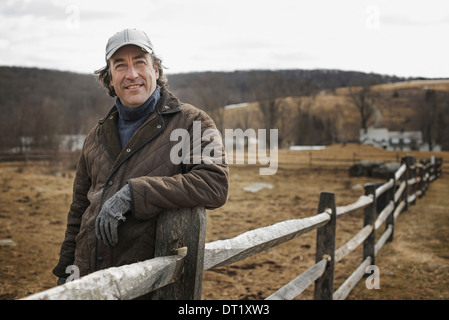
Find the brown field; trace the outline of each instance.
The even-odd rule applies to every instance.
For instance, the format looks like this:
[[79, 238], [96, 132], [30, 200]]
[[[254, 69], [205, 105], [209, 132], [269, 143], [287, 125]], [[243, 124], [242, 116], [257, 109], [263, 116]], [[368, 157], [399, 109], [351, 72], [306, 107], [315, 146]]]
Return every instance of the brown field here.
[[[364, 157], [396, 159], [404, 154], [355, 145], [334, 145], [318, 152], [279, 150], [280, 164], [276, 175], [261, 176], [256, 165], [231, 165], [231, 185], [229, 199], [226, 205], [219, 209], [207, 213], [207, 242], [233, 237], [243, 232], [285, 220], [306, 217], [316, 214], [320, 192], [325, 191], [335, 192], [338, 206], [353, 203], [363, 192], [363, 183], [385, 181], [368, 177], [349, 177], [348, 170], [351, 163], [343, 160]], [[0, 299], [17, 299], [56, 286], [56, 279], [50, 272], [58, 259], [58, 252], [64, 235], [67, 211], [71, 200], [72, 184], [74, 176], [73, 166], [69, 167], [60, 163], [0, 163], [0, 240], [11, 239], [16, 245], [0, 246]], [[432, 183], [425, 196], [407, 211], [400, 215], [396, 223], [394, 241], [386, 244], [375, 258], [380, 271], [380, 290], [367, 290], [363, 278], [347, 299], [449, 299], [449, 219], [448, 210], [449, 178], [446, 173], [441, 178]], [[316, 231], [312, 231], [294, 240], [229, 266], [204, 271], [203, 299], [264, 299], [285, 284], [314, 264]], [[363, 212], [356, 212], [337, 220], [337, 248], [352, 237], [363, 225]], [[361, 262], [361, 247], [336, 265], [335, 290]], [[244, 191], [244, 187], [258, 182], [271, 184], [273, 189], [263, 189], [258, 192]], [[313, 296], [313, 285], [297, 298], [310, 300]], [[431, 153], [411, 152], [419, 159], [428, 157]], [[449, 152], [435, 154], [441, 156], [449, 163]], [[318, 161], [317, 159], [341, 159], [340, 162]]]

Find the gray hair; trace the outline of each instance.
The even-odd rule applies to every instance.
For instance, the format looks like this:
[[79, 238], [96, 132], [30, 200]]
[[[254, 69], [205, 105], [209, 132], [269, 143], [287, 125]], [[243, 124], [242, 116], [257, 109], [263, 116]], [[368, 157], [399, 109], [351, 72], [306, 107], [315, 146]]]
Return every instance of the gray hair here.
[[[94, 74], [99, 82], [107, 89], [107, 93], [112, 97], [116, 97], [117, 96], [113, 86], [110, 85], [111, 76], [110, 71], [110, 65], [108, 60], [106, 66], [95, 71]], [[168, 88], [168, 81], [166, 76], [163, 70], [164, 66], [162, 64], [162, 59], [158, 57], [153, 53], [150, 53], [153, 62], [153, 66], [158, 68], [159, 76], [157, 80], [157, 85], [160, 87], [161, 91]]]

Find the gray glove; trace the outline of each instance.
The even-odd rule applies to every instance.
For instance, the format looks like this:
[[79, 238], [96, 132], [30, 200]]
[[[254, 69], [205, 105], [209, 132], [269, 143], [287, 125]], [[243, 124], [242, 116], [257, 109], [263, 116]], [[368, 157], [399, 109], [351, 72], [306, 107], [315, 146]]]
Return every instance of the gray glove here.
[[57, 285], [60, 286], [58, 285], [62, 285], [66, 283], [66, 278], [59, 277], [57, 281]]
[[131, 190], [127, 183], [126, 185], [120, 189], [120, 190], [104, 203], [96, 219], [96, 236], [99, 240], [103, 240], [106, 245], [114, 246], [118, 241], [118, 235], [117, 228], [122, 221], [126, 221], [125, 214], [131, 210]]

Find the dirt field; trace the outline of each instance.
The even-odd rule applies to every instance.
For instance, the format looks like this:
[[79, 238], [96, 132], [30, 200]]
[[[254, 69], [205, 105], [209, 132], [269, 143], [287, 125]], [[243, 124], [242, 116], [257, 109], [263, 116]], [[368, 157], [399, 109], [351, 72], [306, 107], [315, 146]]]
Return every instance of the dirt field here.
[[[74, 173], [73, 168], [59, 163], [0, 163], [0, 240], [14, 241], [0, 246], [0, 299], [17, 299], [55, 286], [56, 280], [51, 271], [58, 259], [58, 252], [64, 236], [67, 211], [70, 203]], [[336, 192], [337, 206], [353, 203], [363, 192], [363, 184], [369, 182], [384, 182], [370, 177], [348, 177], [349, 162], [343, 162], [337, 166], [309, 166], [310, 152], [281, 150], [279, 169], [275, 175], [261, 176], [256, 165], [231, 165], [231, 186], [229, 200], [224, 207], [207, 213], [207, 242], [233, 237], [243, 232], [285, 220], [306, 217], [316, 214], [320, 191]], [[395, 229], [394, 241], [385, 245], [376, 257], [376, 263], [380, 271], [380, 289], [368, 290], [362, 279], [347, 299], [449, 299], [449, 217], [448, 212], [449, 176], [444, 176], [432, 184], [424, 197], [398, 218]], [[272, 293], [314, 264], [316, 232], [311, 232], [297, 239], [229, 266], [205, 271], [203, 285], [203, 299], [264, 299]], [[387, 151], [353, 145], [342, 146], [338, 145], [314, 152], [313, 157], [351, 159], [355, 153], [387, 155]], [[337, 220], [337, 248], [352, 237], [363, 225], [363, 212], [357, 212]], [[361, 247], [336, 265], [335, 289], [348, 277], [361, 261]], [[244, 188], [254, 183], [265, 183], [271, 185], [271, 189], [265, 188], [257, 192], [245, 191]], [[310, 300], [313, 295], [313, 286], [297, 298]], [[426, 157], [430, 154], [413, 153], [418, 157]], [[449, 153], [440, 153], [444, 158], [449, 160]]]

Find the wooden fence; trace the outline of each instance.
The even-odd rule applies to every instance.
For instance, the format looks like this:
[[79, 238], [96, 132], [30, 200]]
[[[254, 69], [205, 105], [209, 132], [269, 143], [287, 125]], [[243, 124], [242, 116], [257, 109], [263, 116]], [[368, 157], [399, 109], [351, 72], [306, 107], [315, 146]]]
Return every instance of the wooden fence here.
[[[183, 209], [162, 213], [158, 220], [156, 240], [156, 258], [128, 265], [101, 270], [54, 288], [23, 298], [29, 300], [56, 299], [133, 299], [152, 291], [154, 299], [201, 299], [202, 281], [203, 270], [231, 264], [298, 237], [313, 230], [317, 229], [316, 246], [316, 262], [317, 263], [265, 299], [269, 300], [290, 300], [296, 298], [314, 282], [314, 299], [339, 300], [345, 299], [350, 292], [366, 273], [368, 267], [375, 264], [375, 257], [385, 243], [393, 240], [395, 223], [399, 215], [426, 193], [429, 184], [441, 175], [442, 159], [438, 157], [432, 165], [429, 161], [417, 163], [412, 156], [403, 157], [401, 167], [383, 184], [365, 184], [365, 195], [360, 196], [356, 202], [343, 206], [337, 206], [334, 193], [322, 192], [319, 201], [317, 214], [306, 218], [289, 220], [243, 233], [234, 238], [205, 243], [206, 215], [204, 208]], [[336, 226], [338, 218], [360, 209], [364, 209], [364, 227], [351, 239], [339, 248], [335, 248]], [[334, 265], [363, 244], [363, 261], [338, 288], [334, 291]], [[386, 228], [376, 242], [376, 235], [383, 224]]]
[[81, 152], [79, 151], [70, 151], [48, 150], [35, 150], [33, 151], [28, 151], [19, 153], [13, 152], [0, 152], [0, 162], [12, 162], [45, 161], [70, 161], [75, 163], [79, 156]]
[[[299, 163], [311, 167], [340, 167], [345, 168], [349, 165], [365, 161], [370, 162], [386, 163], [391, 162], [401, 162], [401, 159], [409, 155], [413, 155], [413, 151], [409, 152], [405, 151], [399, 151], [371, 152], [353, 152], [352, 156], [348, 156], [346, 152], [339, 156], [338, 155], [331, 157], [322, 155], [320, 151], [310, 151], [308, 152], [302, 152], [302, 156], [299, 160]], [[443, 159], [444, 163], [441, 169], [443, 173], [449, 173], [449, 159], [447, 153], [445, 151], [438, 157]], [[425, 157], [422, 152], [415, 152], [421, 159]], [[282, 163], [293, 161], [288, 158], [291, 156], [287, 156]], [[295, 164], [298, 165], [298, 156], [295, 160]], [[428, 154], [432, 152], [424, 152], [424, 154]]]

